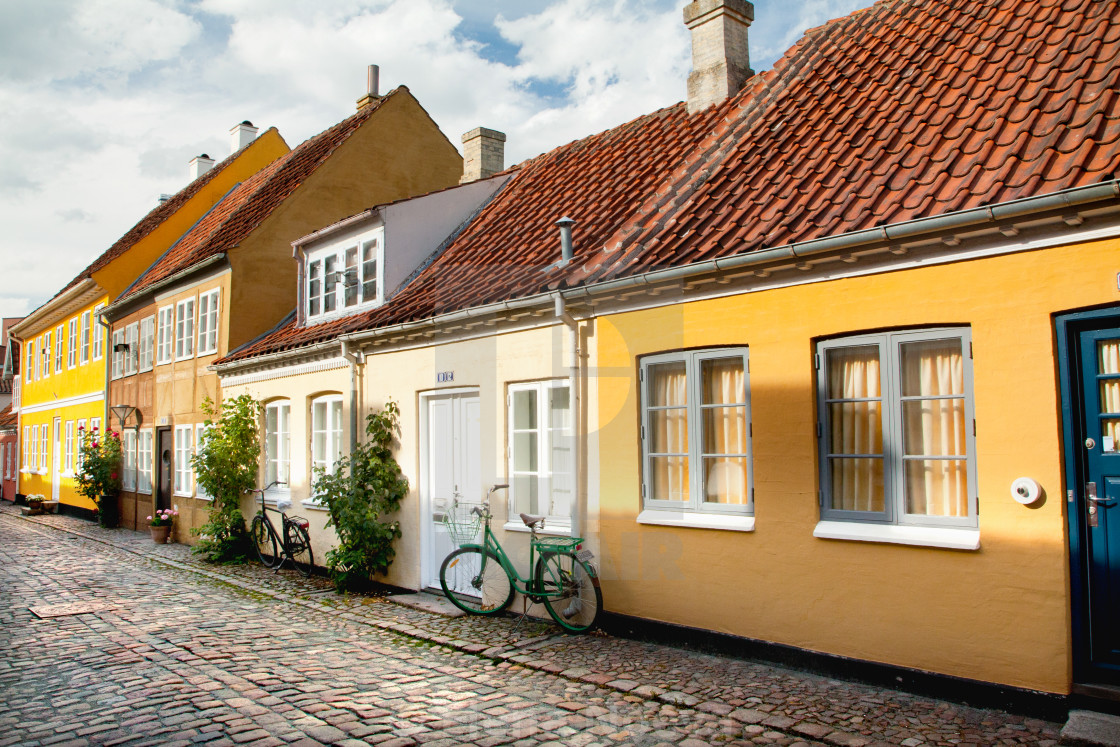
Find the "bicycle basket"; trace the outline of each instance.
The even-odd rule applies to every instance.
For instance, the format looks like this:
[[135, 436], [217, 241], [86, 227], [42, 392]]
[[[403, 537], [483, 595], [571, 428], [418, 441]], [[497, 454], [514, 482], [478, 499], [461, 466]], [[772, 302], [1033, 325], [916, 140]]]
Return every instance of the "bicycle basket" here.
[[481, 517], [476, 513], [472, 513], [473, 509], [478, 508], [478, 504], [457, 504], [448, 509], [444, 517], [444, 522], [449, 535], [454, 543], [459, 546], [476, 543], [479, 539], [481, 526]]

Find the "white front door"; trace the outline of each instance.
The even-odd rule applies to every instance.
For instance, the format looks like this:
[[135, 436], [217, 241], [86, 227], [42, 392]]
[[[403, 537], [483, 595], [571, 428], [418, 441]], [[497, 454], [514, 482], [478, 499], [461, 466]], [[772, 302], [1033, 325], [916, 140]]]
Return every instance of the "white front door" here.
[[62, 424], [61, 418], [54, 418], [53, 423], [53, 453], [51, 463], [51, 488], [52, 494], [51, 499], [57, 502], [60, 498], [60, 476], [61, 472], [62, 444], [61, 432]]
[[423, 524], [422, 577], [423, 587], [439, 589], [439, 570], [443, 560], [455, 547], [447, 533], [444, 521], [445, 514], [457, 500], [459, 504], [480, 504], [482, 497], [480, 470], [480, 404], [477, 392], [459, 392], [427, 397], [422, 518]]

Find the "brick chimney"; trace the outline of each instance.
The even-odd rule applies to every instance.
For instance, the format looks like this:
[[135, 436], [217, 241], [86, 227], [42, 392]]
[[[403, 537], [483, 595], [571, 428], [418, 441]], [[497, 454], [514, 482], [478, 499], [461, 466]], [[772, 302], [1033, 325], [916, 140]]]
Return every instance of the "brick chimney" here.
[[191, 182], [210, 170], [216, 162], [206, 154], [202, 154], [192, 159], [189, 163], [190, 171], [190, 176]]
[[504, 144], [507, 136], [501, 132], [482, 127], [478, 127], [462, 135], [463, 149], [463, 174], [460, 180], [461, 184], [489, 177], [504, 169]]
[[736, 93], [754, 73], [749, 66], [748, 28], [754, 18], [754, 6], [746, 0], [693, 0], [683, 10], [684, 22], [691, 32], [692, 52], [692, 71], [688, 78], [687, 110], [692, 113], [723, 101]]
[[230, 129], [231, 141], [231, 154], [235, 153], [252, 142], [256, 137], [258, 133], [258, 128], [252, 125], [247, 119]]

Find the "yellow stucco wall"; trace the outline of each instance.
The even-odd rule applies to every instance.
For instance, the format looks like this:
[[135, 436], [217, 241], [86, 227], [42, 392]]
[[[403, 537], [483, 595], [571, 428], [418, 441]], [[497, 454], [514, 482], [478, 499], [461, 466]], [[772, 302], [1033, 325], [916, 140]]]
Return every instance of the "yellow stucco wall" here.
[[[779, 289], [600, 318], [597, 340], [600, 365], [601, 523], [604, 599], [609, 610], [846, 656], [1052, 692], [1069, 692], [1071, 661], [1071, 636], [1057, 377], [1052, 313], [1120, 300], [1116, 285], [1120, 240], [1093, 243]], [[819, 516], [814, 354], [816, 338], [873, 330], [966, 324], [972, 331], [981, 548], [975, 552], [813, 538]], [[752, 533], [637, 525], [641, 482], [637, 361], [642, 355], [687, 347], [749, 346], [756, 529]], [[1036, 478], [1047, 492], [1043, 505], [1027, 508], [1010, 499], [1009, 483], [1021, 474]]]

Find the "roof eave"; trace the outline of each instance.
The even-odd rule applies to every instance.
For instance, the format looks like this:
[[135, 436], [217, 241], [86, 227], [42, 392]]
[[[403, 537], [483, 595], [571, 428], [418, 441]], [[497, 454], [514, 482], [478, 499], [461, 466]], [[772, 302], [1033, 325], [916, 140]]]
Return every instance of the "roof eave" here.
[[9, 328], [9, 334], [23, 341], [28, 333], [32, 335], [39, 330], [55, 322], [68, 316], [74, 311], [94, 300], [105, 291], [91, 278], [86, 278], [41, 306], [22, 320]]

